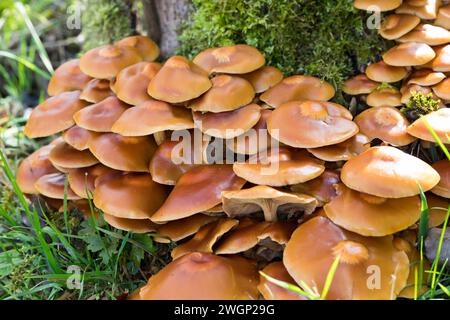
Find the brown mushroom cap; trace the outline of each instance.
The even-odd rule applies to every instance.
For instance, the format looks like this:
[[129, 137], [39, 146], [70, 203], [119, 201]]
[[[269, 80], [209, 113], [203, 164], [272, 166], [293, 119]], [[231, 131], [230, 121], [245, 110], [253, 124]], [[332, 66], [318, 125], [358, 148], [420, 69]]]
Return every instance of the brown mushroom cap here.
[[400, 150], [389, 146], [380, 146], [378, 147], [373, 147], [359, 155], [349, 160], [343, 167], [341, 173], [341, 178], [344, 184], [351, 189], [381, 197], [390, 198], [398, 198], [414, 196], [419, 194], [419, 184], [424, 191], [432, 189], [439, 181], [439, 174], [429, 165], [423, 161]]
[[95, 134], [89, 141], [89, 149], [101, 163], [111, 168], [118, 170], [127, 171], [148, 172], [148, 166], [153, 154], [157, 147], [153, 138], [147, 137], [124, 137], [118, 134], [112, 133]]
[[146, 300], [237, 300], [258, 299], [259, 295], [257, 290], [258, 278], [257, 270], [255, 264], [248, 260], [240, 257], [222, 257], [206, 253], [193, 252], [175, 260], [170, 263], [155, 275], [151, 277], [146, 285], [140, 291], [140, 299]]
[[114, 96], [111, 96], [100, 102], [89, 106], [84, 108], [76, 113], [75, 113], [73, 117], [77, 125], [87, 130], [98, 132], [110, 132], [113, 125], [120, 116], [128, 109], [128, 105], [127, 105]]
[[440, 180], [438, 184], [432, 189], [431, 188], [431, 192], [442, 197], [450, 199], [450, 162], [448, 159], [444, 159], [437, 162], [436, 162], [431, 166], [439, 173], [440, 177]]
[[193, 62], [208, 72], [209, 74], [214, 73], [243, 74], [251, 72], [256, 70], [263, 66], [265, 62], [265, 58], [256, 48], [242, 44], [237, 45], [214, 48], [207, 49], [201, 52], [194, 58]]
[[436, 55], [433, 49], [428, 45], [423, 43], [411, 42], [406, 42], [393, 47], [383, 54], [383, 59], [386, 64], [393, 66], [416, 66], [425, 64], [429, 62], [434, 59]]
[[431, 46], [434, 46], [446, 44], [450, 42], [450, 32], [444, 28], [436, 26], [429, 24], [420, 24], [407, 34], [396, 40], [402, 42], [418, 42], [427, 44]]
[[405, 0], [395, 11], [396, 13], [411, 14], [415, 15], [422, 19], [427, 20], [431, 20], [437, 18], [437, 12], [441, 2], [440, 0], [428, 0], [422, 3], [422, 5], [418, 5], [418, 0]]
[[440, 7], [438, 11], [437, 17], [435, 21], [434, 22], [435, 25], [443, 27], [447, 29], [450, 29], [450, 4], [448, 4], [448, 5]]
[[251, 83], [256, 93], [261, 93], [266, 91], [278, 83], [283, 79], [283, 73], [277, 68], [270, 66], [264, 66], [252, 72], [245, 74], [240, 75]]
[[[338, 104], [329, 102], [311, 101], [294, 101], [285, 103], [274, 110], [267, 120], [267, 125], [270, 135], [281, 142], [287, 145], [298, 148], [316, 148], [329, 145], [337, 144], [346, 140], [358, 133], [358, 128], [352, 120], [352, 116], [349, 110]], [[297, 128], [303, 128], [299, 131]]]
[[161, 207], [168, 194], [168, 189], [164, 186], [154, 182], [149, 174], [143, 173], [111, 173], [98, 179], [97, 178], [93, 199], [96, 207], [111, 215], [121, 218], [134, 219], [148, 219]]
[[432, 89], [435, 95], [440, 98], [444, 100], [450, 100], [450, 78], [447, 78], [438, 84], [432, 87]]
[[408, 73], [407, 69], [403, 67], [397, 67], [388, 65], [383, 61], [379, 61], [379, 62], [371, 64], [366, 68], [366, 74], [368, 78], [374, 81], [381, 82], [390, 83], [397, 82], [405, 78]]
[[151, 220], [157, 223], [161, 223], [188, 217], [200, 212], [207, 210], [221, 203], [221, 192], [231, 190], [239, 190], [246, 181], [236, 176], [231, 165], [224, 165], [216, 164], [214, 165], [200, 165], [193, 168], [186, 172], [178, 181], [167, 199], [161, 208], [153, 215]]
[[83, 89], [80, 95], [80, 99], [89, 102], [93, 103], [97, 103], [102, 101], [108, 97], [114, 95], [110, 87], [110, 80], [106, 79], [92, 79]]
[[328, 101], [334, 96], [335, 90], [333, 86], [327, 82], [315, 77], [299, 75], [294, 75], [284, 79], [276, 85], [265, 92], [260, 96], [260, 100], [266, 103], [272, 107], [277, 108], [286, 102], [297, 100], [307, 100]]
[[400, 6], [402, 4], [402, 0], [355, 0], [354, 3], [354, 7], [361, 10], [370, 10], [375, 7], [380, 11], [388, 11], [393, 10]]
[[333, 198], [337, 196], [336, 190], [334, 186], [340, 182], [340, 177], [339, 172], [334, 171], [326, 169], [319, 177], [312, 180], [310, 180], [304, 183], [293, 185], [290, 188], [293, 192], [306, 194], [311, 196], [315, 198], [318, 202], [318, 206], [323, 206], [323, 204], [330, 202]]
[[130, 231], [138, 234], [143, 233], [147, 233], [156, 231], [156, 225], [147, 219], [132, 219], [116, 217], [116, 216], [104, 213], [103, 217], [106, 222], [110, 225], [117, 229], [126, 231]]
[[71, 91], [82, 90], [92, 78], [87, 75], [82, 73], [79, 67], [79, 59], [74, 59], [66, 62], [60, 65], [54, 72], [49, 82], [47, 90], [49, 96], [54, 96], [67, 91]]
[[316, 178], [325, 170], [322, 161], [312, 158], [303, 150], [284, 147], [279, 148], [273, 148], [261, 154], [257, 154], [251, 157], [247, 162], [243, 163], [238, 162], [234, 163], [233, 168], [234, 172], [239, 176], [254, 184], [274, 186], [283, 186], [300, 183]]
[[390, 40], [398, 39], [399, 38], [415, 28], [421, 21], [419, 17], [413, 15], [407, 14], [393, 14], [384, 18], [380, 29], [379, 30], [379, 34], [384, 38]]
[[432, 93], [432, 91], [429, 87], [425, 87], [415, 84], [410, 84], [408, 85], [403, 85], [401, 89], [400, 88], [401, 95], [402, 93], [401, 101], [403, 104], [407, 104], [414, 93], [422, 93], [425, 95]]
[[189, 107], [194, 111], [211, 112], [220, 112], [231, 111], [251, 103], [255, 95], [255, 92], [250, 82], [240, 77], [227, 75], [218, 75], [211, 79], [212, 83], [212, 87], [205, 94], [189, 103]]
[[91, 131], [87, 130], [76, 125], [64, 132], [62, 136], [65, 142], [74, 148], [80, 151], [82, 151], [88, 149], [88, 143], [93, 134]]
[[400, 106], [402, 105], [401, 98], [402, 96], [399, 90], [395, 88], [388, 87], [386, 88], [382, 88], [374, 91], [367, 96], [367, 105], [374, 107], [380, 107], [384, 106], [393, 107]]
[[161, 65], [159, 63], [147, 62], [140, 62], [123, 69], [119, 72], [115, 80], [111, 85], [111, 88], [115, 93], [119, 99], [131, 105], [137, 105], [145, 101], [151, 99], [147, 92], [148, 85], [160, 69]]
[[51, 150], [49, 154], [49, 159], [54, 166], [61, 167], [68, 169], [73, 169], [87, 167], [91, 166], [99, 162], [92, 153], [88, 150], [79, 151], [63, 141], [54, 146]]
[[52, 145], [47, 145], [42, 147], [35, 151], [22, 161], [19, 166], [16, 173], [16, 180], [19, 187], [23, 193], [30, 194], [37, 194], [38, 192], [34, 186], [34, 185], [39, 178], [45, 175], [58, 172], [58, 170], [53, 166], [48, 157], [51, 150], [54, 146]]
[[375, 90], [380, 84], [376, 82], [371, 80], [364, 74], [360, 74], [349, 79], [344, 82], [342, 87], [342, 91], [347, 94], [352, 95], [368, 94]]
[[408, 228], [419, 220], [421, 211], [421, 202], [419, 196], [408, 197], [395, 199], [388, 199], [370, 195], [352, 190], [340, 184], [337, 189], [338, 195], [329, 203], [324, 206], [325, 213], [334, 223], [347, 230], [366, 236], [383, 236], [395, 233]]
[[97, 178], [102, 176], [116, 171], [101, 164], [98, 164], [93, 166], [85, 168], [80, 168], [73, 170], [68, 173], [68, 181], [71, 188], [75, 194], [82, 198], [86, 199], [91, 198], [94, 191]]
[[105, 45], [90, 50], [83, 55], [80, 59], [80, 69], [86, 74], [94, 78], [101, 79], [107, 79], [115, 77], [119, 71], [130, 65], [140, 62], [142, 58], [138, 50], [129, 46]]
[[212, 84], [206, 72], [192, 62], [181, 56], [173, 56], [167, 60], [158, 73], [152, 79], [149, 84], [147, 92], [152, 98], [172, 103], [181, 103], [198, 97], [211, 88]]
[[353, 157], [358, 155], [370, 147], [370, 140], [365, 134], [359, 133], [349, 139], [337, 144], [333, 145], [316, 148], [312, 148], [306, 149], [317, 158], [326, 161], [334, 162], [337, 161], [346, 161]]
[[85, 107], [87, 103], [79, 99], [80, 91], [72, 91], [68, 92], [64, 92], [56, 96], [49, 98], [35, 108], [32, 111], [25, 127], [24, 132], [28, 138], [46, 137], [58, 133], [67, 129], [74, 125], [73, 115], [78, 111]]
[[376, 138], [395, 146], [404, 146], [410, 144], [417, 139], [407, 133], [407, 128], [410, 124], [406, 117], [397, 109], [392, 107], [377, 107], [375, 108], [370, 108], [364, 111], [355, 117], [354, 121], [358, 125], [360, 132], [367, 136], [372, 140]]
[[[306, 298], [302, 296], [287, 289], [283, 288], [276, 284], [266, 279], [264, 276], [260, 275], [260, 281], [258, 287], [259, 291], [265, 300], [306, 300]], [[294, 279], [290, 276], [286, 269], [281, 261], [277, 261], [269, 264], [262, 270], [263, 273], [275, 279], [286, 282], [291, 284], [295, 283]]]
[[427, 203], [429, 211], [428, 219], [428, 227], [431, 228], [437, 227], [443, 224], [445, 220], [450, 203], [448, 199], [437, 196], [432, 193], [427, 193], [426, 197], [427, 199]]
[[151, 39], [145, 36], [139, 35], [130, 36], [116, 42], [115, 44], [118, 46], [129, 46], [135, 48], [144, 61], [152, 61], [156, 60], [159, 55], [160, 50], [157, 44]]
[[418, 119], [411, 124], [407, 129], [409, 134], [423, 140], [428, 141], [435, 142], [435, 139], [425, 125], [425, 120], [429, 125], [435, 132], [440, 139], [445, 143], [449, 143], [450, 131], [450, 108], [443, 108], [436, 111], [430, 113]]
[[[319, 216], [307, 221], [296, 229], [287, 245], [284, 253], [283, 262], [287, 270], [297, 283], [305, 283], [310, 287], [316, 288], [317, 292], [322, 292], [328, 273], [336, 257], [340, 255], [340, 262], [337, 268], [326, 299], [348, 300], [353, 299], [395, 299], [396, 295], [405, 287], [409, 272], [409, 261], [405, 252], [397, 250], [394, 246], [392, 236], [378, 237], [364, 237], [340, 228], [332, 223], [329, 219]], [[377, 266], [380, 286], [376, 291], [369, 285], [371, 276], [373, 272], [368, 273], [372, 266]]]
[[422, 70], [417, 70], [409, 77], [408, 84], [416, 84], [422, 86], [430, 86], [438, 84], [440, 82], [446, 78], [445, 74], [441, 72], [436, 72], [430, 69], [420, 69]]
[[237, 226], [239, 222], [238, 220], [225, 218], [222, 218], [218, 220], [205, 225], [200, 228], [196, 233], [193, 238], [186, 242], [177, 246], [177, 247], [172, 250], [171, 255], [172, 259], [176, 259], [188, 253], [194, 252], [198, 252], [213, 253], [213, 247], [220, 238], [225, 234]]
[[450, 72], [450, 44], [434, 48], [436, 55], [436, 57], [426, 65], [426, 67], [431, 68], [435, 71], [444, 72]]
[[194, 124], [191, 112], [186, 108], [179, 106], [175, 106], [162, 101], [152, 100], [148, 100], [140, 104], [125, 111], [117, 120], [112, 127], [112, 131], [120, 134], [124, 136], [144, 136], [167, 130], [181, 130], [193, 128]]
[[66, 179], [66, 175], [62, 173], [53, 173], [44, 175], [39, 178], [34, 185], [36, 190], [41, 194], [49, 198], [56, 199], [62, 199], [66, 198], [68, 200], [76, 200], [80, 199], [71, 189], [67, 183], [67, 192], [65, 192]]
[[256, 104], [251, 104], [232, 111], [216, 113], [209, 113], [193, 112], [193, 119], [196, 127], [200, 129], [204, 133], [210, 136], [226, 139], [230, 139], [243, 134], [257, 124], [261, 115], [261, 107]]
[[222, 192], [222, 197], [223, 209], [229, 217], [237, 217], [249, 215], [263, 210], [265, 221], [278, 221], [277, 213], [282, 213], [295, 214], [299, 212], [304, 212], [308, 214], [312, 213], [317, 205], [317, 201], [313, 197], [303, 194], [286, 192], [269, 187], [269, 186], [260, 185], [247, 189]]

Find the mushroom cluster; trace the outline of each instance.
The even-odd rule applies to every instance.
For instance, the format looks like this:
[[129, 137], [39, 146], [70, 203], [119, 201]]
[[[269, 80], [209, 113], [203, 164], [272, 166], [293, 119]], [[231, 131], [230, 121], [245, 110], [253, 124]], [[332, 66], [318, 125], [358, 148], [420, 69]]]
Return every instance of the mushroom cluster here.
[[[30, 138], [61, 135], [25, 159], [18, 168], [17, 181], [24, 194], [41, 196], [54, 206], [65, 198], [74, 206], [89, 215], [91, 199], [100, 216], [114, 228], [139, 233], [151, 233], [154, 240], [160, 243], [177, 243], [171, 254], [173, 261], [151, 278], [146, 285], [131, 294], [130, 299], [303, 299], [258, 275], [258, 269], [274, 278], [301, 285], [307, 284], [317, 292], [322, 291], [328, 271], [336, 258], [340, 259], [328, 299], [395, 299], [410, 283], [410, 259], [416, 259], [414, 245], [401, 237], [401, 232], [414, 227], [420, 215], [419, 186], [436, 194], [436, 203], [442, 206], [442, 197], [449, 197], [448, 162], [432, 165], [391, 146], [404, 146], [416, 140], [412, 131], [427, 134], [421, 122], [409, 126], [406, 118], [392, 106], [381, 105], [368, 110], [383, 110], [356, 119], [346, 107], [330, 101], [336, 93], [332, 85], [315, 77], [302, 75], [285, 76], [277, 68], [265, 65], [265, 58], [257, 49], [247, 45], [236, 45], [203, 50], [192, 60], [174, 55], [161, 64], [154, 62], [160, 51], [153, 41], [143, 36], [132, 36], [112, 44], [90, 50], [79, 59], [66, 62], [55, 71], [48, 86], [49, 98], [32, 110], [24, 132]], [[428, 115], [430, 123], [442, 137], [450, 133], [448, 113]], [[368, 270], [374, 266], [379, 268], [381, 278], [371, 287]], [[376, 88], [376, 83], [361, 76], [355, 82]], [[376, 101], [392, 101], [390, 93], [382, 91]], [[436, 210], [434, 224], [442, 224], [442, 212]], [[385, 142], [376, 147], [376, 138]]]

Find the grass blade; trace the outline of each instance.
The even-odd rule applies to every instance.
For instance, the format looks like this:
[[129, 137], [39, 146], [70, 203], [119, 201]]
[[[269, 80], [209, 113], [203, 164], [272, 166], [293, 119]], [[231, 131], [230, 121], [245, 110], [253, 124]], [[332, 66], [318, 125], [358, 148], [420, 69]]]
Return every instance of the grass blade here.
[[10, 52], [4, 51], [0, 51], [0, 57], [3, 57], [14, 60], [19, 63], [22, 64], [29, 69], [47, 79], [51, 79], [51, 75], [37, 66], [33, 63], [29, 61]]
[[297, 286], [281, 280], [276, 279], [268, 275], [262, 271], [258, 272], [270, 282], [292, 292], [302, 296], [310, 300], [316, 300], [320, 297], [312, 295], [309, 293], [303, 290], [299, 287]]
[[341, 257], [340, 255], [337, 255], [331, 266], [329, 271], [327, 275], [323, 290], [322, 289], [321, 299], [324, 300], [325, 300], [327, 296], [336, 272], [337, 268], [338, 268]]

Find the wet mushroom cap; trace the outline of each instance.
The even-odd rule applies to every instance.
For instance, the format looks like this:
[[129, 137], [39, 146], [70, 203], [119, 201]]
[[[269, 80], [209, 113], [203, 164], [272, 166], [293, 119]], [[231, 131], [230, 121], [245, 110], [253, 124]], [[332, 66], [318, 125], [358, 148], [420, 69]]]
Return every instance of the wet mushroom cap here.
[[318, 202], [318, 206], [323, 206], [323, 204], [329, 202], [338, 195], [334, 186], [340, 182], [340, 177], [339, 172], [327, 169], [318, 177], [312, 180], [310, 180], [304, 183], [293, 185], [290, 188], [293, 192], [306, 194], [316, 198]]
[[238, 45], [228, 46], [223, 47], [207, 49], [201, 52], [194, 58], [193, 62], [205, 70], [210, 74], [215, 73], [238, 74], [245, 74], [256, 70], [263, 66], [265, 62], [264, 56], [255, 48], [251, 46], [242, 44]]
[[440, 82], [446, 78], [445, 74], [441, 72], [434, 72], [433, 70], [429, 69], [423, 69], [415, 71], [409, 78], [408, 83], [409, 84], [416, 84], [422, 86], [430, 86], [438, 84]]
[[353, 4], [355, 8], [362, 10], [371, 10], [375, 7], [377, 7], [377, 10], [382, 11], [388, 11], [393, 10], [397, 8], [402, 4], [402, 0], [355, 0]]
[[428, 45], [423, 43], [411, 42], [400, 44], [390, 49], [385, 53], [383, 55], [383, 59], [386, 64], [393, 66], [416, 66], [425, 64], [431, 61], [436, 55], [435, 51]]
[[[56, 199], [62, 199], [66, 198], [68, 200], [76, 200], [80, 199], [71, 189], [66, 182], [66, 175], [62, 173], [50, 173], [52, 174], [43, 175], [36, 181], [35, 186], [36, 190], [41, 194], [49, 198]], [[67, 184], [67, 190], [66, 186]]]
[[448, 208], [450, 204], [449, 199], [434, 195], [433, 193], [427, 193], [426, 197], [429, 210], [428, 224], [428, 228], [432, 228], [441, 226], [444, 222], [446, 218]]
[[423, 140], [427, 141], [436, 142], [433, 136], [427, 128], [426, 123], [434, 130], [437, 135], [444, 143], [449, 142], [448, 137], [450, 137], [450, 108], [443, 108], [436, 111], [430, 113], [418, 119], [411, 124], [407, 129], [409, 134]]
[[380, 84], [379, 83], [369, 79], [365, 74], [360, 74], [349, 79], [344, 82], [342, 87], [342, 91], [347, 94], [351, 95], [355, 95], [368, 94], [375, 90]]
[[145, 36], [139, 35], [134, 36], [130, 36], [120, 40], [115, 43], [118, 46], [127, 46], [135, 48], [144, 61], [154, 61], [159, 56], [160, 50], [158, 46], [154, 41], [149, 38]]
[[136, 219], [120, 218], [110, 214], [104, 213], [103, 217], [106, 222], [110, 225], [117, 229], [126, 231], [130, 231], [138, 234], [143, 233], [147, 233], [156, 231], [156, 226], [150, 220], [146, 219]]
[[354, 190], [385, 198], [398, 198], [414, 196], [419, 194], [419, 184], [425, 192], [431, 189], [438, 183], [440, 178], [438, 173], [429, 165], [420, 159], [410, 155], [396, 148], [388, 146], [380, 146], [371, 148], [359, 155], [349, 160], [343, 167], [341, 173], [341, 179], [346, 186]]
[[138, 50], [129, 46], [105, 45], [87, 51], [80, 59], [80, 67], [82, 72], [94, 78], [101, 79], [109, 79], [115, 77], [118, 73], [118, 72], [126, 67], [139, 62], [143, 60]]
[[256, 93], [261, 93], [266, 91], [278, 83], [283, 79], [283, 73], [277, 68], [270, 66], [264, 66], [252, 72], [245, 74], [240, 75], [251, 83]]
[[365, 134], [359, 133], [349, 139], [337, 144], [333, 145], [316, 148], [308, 148], [307, 150], [317, 158], [322, 160], [331, 162], [340, 161], [346, 161], [353, 157], [358, 155], [370, 147], [370, 140]]
[[[358, 127], [352, 120], [352, 116], [349, 110], [338, 104], [329, 102], [311, 101], [291, 101], [283, 104], [273, 111], [267, 121], [267, 125], [270, 135], [281, 142], [287, 145], [298, 148], [316, 148], [329, 145], [337, 144], [346, 140], [358, 133]], [[299, 131], [297, 128], [303, 128]]]
[[398, 39], [412, 30], [421, 22], [420, 18], [416, 16], [408, 14], [393, 14], [384, 18], [384, 19], [379, 30], [379, 34], [384, 38], [390, 40]]
[[179, 56], [173, 56], [167, 60], [157, 74], [152, 79], [149, 84], [147, 91], [150, 96], [155, 99], [165, 101], [171, 103], [181, 103], [198, 97], [210, 89], [212, 84], [208, 77], [207, 73], [197, 65], [183, 57]]
[[83, 73], [79, 67], [79, 59], [74, 59], [66, 62], [60, 65], [54, 72], [50, 80], [49, 81], [47, 91], [49, 96], [54, 96], [67, 91], [71, 91], [82, 90], [92, 78], [87, 75]]
[[[284, 251], [283, 263], [289, 273], [297, 283], [304, 283], [321, 293], [332, 264], [338, 255], [340, 256], [339, 264], [334, 275], [332, 283], [328, 292], [327, 299], [336, 300], [395, 299], [396, 295], [405, 287], [409, 272], [409, 261], [405, 252], [397, 250], [394, 246], [392, 236], [378, 237], [365, 237], [342, 229], [332, 223], [329, 219], [320, 216], [311, 219], [299, 226], [293, 234]], [[369, 267], [374, 265], [379, 267], [382, 272], [378, 273], [380, 287], [376, 291], [367, 285]]]
[[49, 154], [49, 159], [54, 166], [61, 167], [68, 169], [73, 169], [87, 167], [97, 164], [99, 162], [92, 153], [88, 150], [79, 151], [63, 141], [54, 146], [51, 150]]
[[439, 8], [438, 14], [436, 19], [434, 22], [435, 25], [443, 27], [450, 30], [450, 3], [449, 5], [443, 6]]
[[[283, 288], [276, 284], [270, 281], [266, 278], [260, 274], [260, 281], [258, 287], [259, 291], [265, 300], [306, 300], [306, 298], [294, 292], [287, 289]], [[262, 271], [263, 273], [275, 279], [286, 282], [290, 284], [295, 284], [294, 280], [289, 274], [281, 261], [278, 261], [269, 263]]]
[[368, 78], [374, 81], [381, 82], [390, 83], [397, 82], [405, 78], [408, 73], [407, 69], [403, 67], [397, 67], [388, 65], [383, 61], [379, 61], [379, 62], [371, 64], [367, 67], [365, 72]]
[[431, 68], [435, 71], [442, 72], [450, 72], [450, 44], [446, 45], [434, 48], [436, 55], [436, 57], [426, 65], [426, 67]]
[[444, 28], [436, 26], [429, 24], [420, 24], [407, 34], [396, 40], [402, 42], [418, 42], [427, 44], [431, 46], [434, 46], [446, 44], [450, 42], [450, 32]]
[[74, 125], [73, 115], [78, 111], [87, 106], [87, 103], [79, 99], [80, 91], [71, 91], [69, 92], [64, 92], [56, 96], [49, 98], [35, 108], [31, 113], [24, 130], [25, 135], [30, 138], [46, 137], [58, 133], [67, 129]]
[[372, 107], [380, 107], [385, 106], [392, 107], [401, 106], [402, 104], [401, 99], [402, 95], [398, 89], [389, 87], [387, 88], [382, 88], [375, 90], [367, 96], [367, 104]]
[[97, 103], [102, 101], [108, 97], [114, 94], [110, 87], [110, 80], [106, 79], [91, 79], [82, 91], [80, 95], [80, 99], [89, 102], [93, 103]]
[[71, 171], [67, 174], [68, 180], [69, 185], [75, 194], [82, 198], [91, 198], [95, 188], [97, 178], [107, 174], [114, 173], [112, 172], [116, 171], [101, 164], [98, 164], [93, 166], [85, 168], [79, 168]]
[[444, 100], [450, 100], [450, 78], [447, 78], [438, 84], [432, 87], [434, 94], [438, 97]]
[[276, 85], [265, 92], [260, 96], [260, 100], [272, 107], [277, 108], [284, 103], [295, 100], [307, 100], [328, 101], [334, 96], [335, 90], [333, 86], [327, 82], [315, 77], [299, 75], [294, 75], [284, 79]]
[[150, 278], [147, 284], [140, 291], [140, 299], [145, 300], [236, 300], [258, 299], [259, 295], [257, 288], [258, 280], [258, 274], [255, 264], [246, 259], [239, 257], [222, 257], [211, 254], [194, 252], [175, 260], [170, 263], [155, 275]]
[[88, 149], [88, 145], [89, 141], [93, 134], [91, 131], [87, 130], [76, 125], [64, 132], [62, 136], [65, 142], [74, 148], [81, 151]]
[[431, 188], [431, 192], [442, 197], [446, 198], [450, 198], [450, 162], [448, 159], [444, 159], [434, 163], [432, 166], [439, 174], [441, 178], [438, 184], [432, 189]]
[[409, 0], [407, 1], [403, 1], [402, 5], [396, 9], [396, 13], [413, 14], [424, 20], [432, 20], [436, 18], [439, 5], [441, 4], [441, 0], [434, 0], [420, 1], [423, 3], [419, 3], [420, 0]]

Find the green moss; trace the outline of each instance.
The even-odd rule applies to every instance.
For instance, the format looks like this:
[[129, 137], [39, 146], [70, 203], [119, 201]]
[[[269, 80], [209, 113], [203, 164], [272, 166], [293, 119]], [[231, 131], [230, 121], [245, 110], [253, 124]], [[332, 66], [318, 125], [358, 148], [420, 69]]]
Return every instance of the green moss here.
[[338, 88], [342, 82], [352, 74], [356, 74], [362, 65], [375, 58], [386, 46], [386, 42], [378, 36], [376, 30], [365, 30], [366, 13], [353, 8], [352, 1], [344, 0], [193, 0], [193, 10], [189, 21], [185, 23], [179, 38], [181, 45], [177, 53], [192, 57], [205, 48], [240, 43], [245, 43], [255, 46], [265, 54], [268, 64], [280, 68], [286, 75], [295, 74], [308, 74], [318, 76], [332, 83]]
[[124, 37], [133, 34], [133, 16], [128, 1], [120, 0], [84, 0], [84, 8], [82, 16], [82, 33], [85, 40], [83, 46], [84, 51], [104, 44], [111, 43]]
[[432, 93], [424, 94], [420, 92], [412, 92], [412, 95], [409, 100], [407, 104], [402, 108], [401, 107], [401, 111], [411, 122], [417, 119], [421, 116], [430, 113], [439, 109], [440, 100], [434, 98]]

